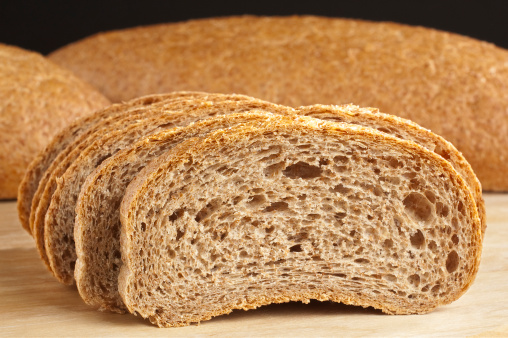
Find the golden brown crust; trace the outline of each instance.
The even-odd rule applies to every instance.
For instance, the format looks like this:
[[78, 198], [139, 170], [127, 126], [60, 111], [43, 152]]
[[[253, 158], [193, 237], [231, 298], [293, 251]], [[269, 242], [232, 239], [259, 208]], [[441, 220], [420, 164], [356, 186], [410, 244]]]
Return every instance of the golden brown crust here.
[[[278, 117], [271, 120], [250, 125], [244, 125], [214, 132], [202, 139], [198, 138], [191, 139], [174, 148], [169, 152], [153, 161], [140, 172], [128, 187], [120, 208], [120, 215], [122, 224], [121, 235], [121, 246], [124, 263], [119, 279], [120, 292], [129, 311], [138, 313], [160, 326], [176, 326], [187, 325], [192, 322], [208, 319], [213, 316], [229, 312], [236, 308], [248, 309], [273, 302], [296, 300], [306, 301], [315, 297], [321, 300], [331, 300], [364, 306], [373, 306], [391, 314], [425, 313], [440, 305], [449, 303], [457, 299], [469, 288], [475, 277], [479, 266], [482, 242], [481, 225], [473, 197], [465, 182], [447, 161], [413, 142], [402, 140], [371, 129], [347, 124], [324, 122], [302, 117]], [[135, 232], [134, 227], [139, 227], [136, 219], [139, 208], [145, 204], [155, 192], [164, 175], [171, 175], [172, 169], [184, 167], [186, 163], [193, 163], [194, 167], [205, 154], [212, 154], [249, 140], [255, 140], [267, 135], [308, 135], [334, 135], [339, 140], [343, 137], [354, 137], [385, 145], [389, 149], [401, 149], [424, 159], [424, 162], [444, 173], [450, 178], [449, 182], [460, 192], [461, 200], [466, 208], [465, 212], [472, 227], [468, 230], [470, 247], [467, 249], [471, 265], [465, 269], [465, 277], [450, 293], [442, 295], [435, 303], [417, 304], [392, 303], [387, 299], [380, 298], [376, 300], [367, 299], [361, 294], [350, 294], [346, 291], [335, 292], [331, 295], [325, 291], [300, 295], [293, 291], [286, 294], [270, 293], [249, 300], [248, 295], [238, 302], [202, 316], [190, 317], [186, 314], [186, 319], [179, 319], [178, 313], [171, 315], [171, 309], [158, 307], [157, 311], [149, 305], [145, 308], [140, 299], [136, 298], [134, 290], [142, 288], [144, 284], [136, 284], [139, 276], [133, 269], [134, 261], [139, 260], [138, 251], [132, 251], [134, 246], [141, 242], [142, 234]]]
[[[0, 185], [0, 199], [12, 199], [17, 197], [18, 187], [26, 168], [39, 151], [43, 149], [57, 132], [77, 118], [87, 115], [108, 104], [110, 102], [90, 85], [79, 79], [69, 71], [61, 68], [39, 54], [8, 45], [0, 44], [0, 121]], [[23, 225], [26, 229], [26, 221]]]
[[198, 20], [181, 23], [136, 28], [99, 34], [63, 48], [50, 55], [53, 60], [69, 68], [98, 87], [114, 101], [150, 93], [178, 90], [196, 90], [243, 93], [274, 102], [295, 106], [318, 103], [329, 104], [353, 103], [362, 106], [371, 106], [414, 121], [451, 141], [471, 164], [486, 190], [508, 190], [508, 118], [508, 76], [507, 51], [488, 43], [457, 35], [420, 27], [411, 27], [399, 24], [312, 17], [243, 17]]

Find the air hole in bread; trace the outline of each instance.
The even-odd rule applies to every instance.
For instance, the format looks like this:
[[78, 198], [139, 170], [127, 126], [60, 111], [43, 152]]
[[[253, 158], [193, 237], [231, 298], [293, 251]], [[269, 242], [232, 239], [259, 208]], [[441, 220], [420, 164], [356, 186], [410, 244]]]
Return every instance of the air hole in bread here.
[[178, 228], [177, 231], [175, 240], [177, 241], [181, 239], [185, 234], [185, 230], [182, 230]]
[[413, 274], [409, 276], [408, 277], [408, 282], [412, 285], [416, 287], [418, 287], [420, 283], [420, 276], [417, 274]]
[[420, 249], [424, 246], [425, 242], [425, 237], [421, 231], [420, 230], [416, 230], [418, 231], [416, 232], [412, 235], [410, 237], [411, 244], [413, 248]]
[[330, 190], [333, 192], [337, 192], [337, 193], [345, 195], [349, 193], [352, 189], [348, 188], [341, 184], [339, 184]]
[[456, 271], [459, 265], [459, 257], [456, 251], [454, 250], [448, 254], [448, 255], [446, 263], [446, 268], [449, 273]]
[[397, 281], [397, 277], [395, 275], [391, 274], [386, 274], [382, 277], [386, 280], [390, 282], [395, 282]]
[[184, 209], [180, 209], [182, 208], [176, 210], [168, 217], [169, 221], [173, 222], [182, 217], [184, 213]]
[[465, 215], [465, 211], [464, 204], [463, 205], [462, 201], [459, 201], [457, 206], [457, 210], [463, 215]]
[[270, 234], [274, 232], [275, 228], [274, 226], [271, 226], [267, 228], [266, 227], [265, 232], [268, 234]]
[[436, 202], [436, 197], [434, 193], [432, 191], [428, 190], [426, 192], [425, 190], [425, 195], [429, 201], [433, 204]]
[[251, 208], [256, 208], [262, 205], [266, 202], [266, 197], [263, 195], [253, 195], [247, 203], [247, 205]]
[[420, 193], [412, 192], [403, 200], [403, 205], [404, 203], [406, 213], [412, 217], [415, 220], [419, 222], [429, 222], [433, 218], [434, 212], [434, 206], [425, 196]]
[[388, 157], [384, 160], [386, 160], [389, 166], [395, 169], [400, 168], [402, 168], [404, 165], [404, 163], [393, 157]]
[[355, 259], [354, 262], [361, 264], [366, 264], [370, 263], [370, 260], [363, 258], [358, 258], [360, 259]]
[[349, 162], [349, 158], [347, 156], [339, 155], [338, 155], [333, 158], [333, 161], [338, 164], [345, 164]]
[[449, 207], [446, 205], [440, 202], [437, 202], [436, 205], [436, 214], [442, 217], [447, 217], [449, 213]]
[[270, 212], [279, 211], [279, 212], [283, 211], [288, 210], [288, 203], [284, 202], [273, 202], [267, 207], [262, 211], [265, 212]]
[[290, 252], [302, 252], [303, 250], [300, 244], [296, 245], [290, 247]]
[[218, 199], [214, 199], [198, 212], [195, 217], [195, 221], [199, 223], [200, 222], [208, 217], [214, 212], [215, 212], [220, 205], [221, 205], [221, 201]]
[[451, 157], [448, 151], [444, 150], [440, 145], [437, 145], [434, 150], [435, 154], [436, 153], [446, 160], [450, 160], [451, 158]]
[[437, 243], [433, 240], [428, 243], [428, 247], [433, 253], [437, 253]]
[[391, 239], [386, 239], [383, 243], [383, 248], [388, 249], [392, 248], [394, 244], [393, 240]]
[[454, 234], [452, 237], [452, 241], [454, 245], [458, 245], [459, 241], [459, 236], [458, 238], [457, 234]]
[[284, 168], [285, 166], [285, 162], [283, 161], [276, 163], [266, 167], [264, 171], [265, 176], [268, 177], [274, 177], [278, 175]]
[[301, 178], [304, 179], [310, 179], [320, 177], [322, 173], [322, 169], [316, 166], [311, 165], [305, 162], [300, 161], [296, 163], [285, 168], [283, 171], [284, 176], [293, 179]]

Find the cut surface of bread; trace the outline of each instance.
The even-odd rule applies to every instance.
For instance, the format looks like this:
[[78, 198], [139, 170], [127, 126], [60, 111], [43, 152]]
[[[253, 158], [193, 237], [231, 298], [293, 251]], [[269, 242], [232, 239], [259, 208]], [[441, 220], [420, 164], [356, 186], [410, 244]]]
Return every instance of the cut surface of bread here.
[[[149, 134], [181, 125], [186, 125], [198, 119], [221, 114], [224, 110], [245, 111], [254, 109], [273, 104], [243, 96], [215, 94], [216, 101], [209, 101], [195, 99], [178, 101], [178, 106], [169, 104], [139, 111], [139, 117], [131, 115], [127, 118], [118, 122], [114, 127], [104, 131], [95, 133], [92, 138], [83, 143], [85, 147], [79, 150], [74, 150], [76, 157], [70, 156], [73, 160], [60, 163], [62, 169], [57, 174], [53, 173], [55, 186], [48, 186], [46, 192], [39, 202], [35, 225], [39, 229], [33, 233], [43, 233], [43, 246], [39, 246], [39, 250], [45, 250], [52, 271], [59, 281], [66, 284], [72, 284], [74, 280], [74, 266], [76, 258], [75, 247], [73, 236], [76, 201], [82, 185], [88, 175], [103, 161], [120, 150], [128, 146], [140, 138]], [[207, 98], [211, 100], [213, 95], [209, 94]], [[235, 100], [227, 100], [228, 96]]]
[[[216, 117], [192, 124], [187, 127], [161, 132], [142, 139], [109, 158], [88, 176], [77, 200], [74, 234], [77, 256], [75, 275], [76, 283], [82, 297], [88, 304], [104, 309], [122, 311], [123, 305], [117, 290], [118, 273], [121, 263], [119, 237], [120, 222], [118, 217], [119, 205], [128, 184], [146, 164], [186, 138], [201, 136], [216, 129], [224, 128], [253, 119], [258, 115], [235, 114]], [[439, 154], [444, 155], [459, 173], [469, 181], [478, 207], [478, 213], [484, 217], [485, 210], [478, 181], [467, 163], [453, 146], [438, 136], [406, 120], [377, 112], [372, 109], [363, 109], [353, 106], [318, 106], [302, 107], [295, 111], [267, 103], [263, 108], [274, 113], [289, 115], [294, 113], [318, 117], [325, 120], [339, 121], [372, 127], [404, 139], [411, 140], [430, 150], [437, 150]], [[234, 109], [222, 111], [223, 115], [234, 113]], [[483, 233], [484, 227], [484, 218], [480, 216]], [[439, 202], [437, 208], [445, 208]], [[208, 117], [203, 114], [201, 118]]]
[[17, 199], [18, 187], [29, 164], [38, 152], [42, 150], [61, 129], [78, 118], [85, 116], [109, 104], [109, 100], [90, 85], [86, 83], [67, 70], [62, 68], [39, 54], [30, 51], [0, 43], [0, 195], [0, 199]]
[[397, 24], [317, 17], [244, 17], [216, 18], [134, 28], [97, 34], [56, 51], [49, 56], [52, 60], [72, 70], [92, 83], [114, 102], [152, 93], [180, 90], [200, 90], [209, 92], [240, 93], [295, 107], [312, 104], [354, 104], [379, 108], [385, 112], [410, 119], [451, 141], [471, 164], [486, 190], [508, 191], [508, 97], [508, 52], [491, 44], [466, 37], [430, 29]]
[[[44, 175], [53, 162], [59, 155], [63, 157], [73, 149], [67, 146], [77, 138], [105, 120], [111, 118], [119, 111], [123, 112], [129, 108], [151, 104], [163, 99], [167, 99], [173, 97], [183, 97], [189, 95], [193, 97], [200, 95], [200, 93], [192, 93], [178, 92], [169, 94], [153, 95], [148, 98], [144, 98], [135, 99], [123, 104], [117, 104], [80, 119], [72, 123], [60, 131], [45, 148], [44, 150], [39, 152], [29, 165], [19, 186], [17, 206], [19, 218], [22, 226], [30, 233], [33, 233], [30, 224], [30, 212], [33, 198], [36, 193], [40, 181], [43, 180], [42, 185], [45, 185]], [[60, 162], [57, 159], [56, 163]]]
[[187, 140], [150, 162], [130, 183], [120, 206], [122, 267], [119, 279], [119, 292], [128, 310], [160, 326], [180, 326], [203, 320], [238, 309], [249, 309], [272, 303], [292, 301], [327, 300], [363, 306], [372, 306], [390, 314], [426, 313], [461, 296], [473, 282], [480, 260], [482, 240], [481, 226], [474, 200], [465, 182], [446, 160], [413, 142], [403, 140], [369, 128], [302, 117], [265, 114], [255, 122], [242, 124]]
[[[44, 232], [44, 226], [45, 216], [51, 202], [52, 195], [57, 187], [57, 181], [66, 171], [73, 162], [81, 153], [89, 145], [109, 131], [120, 130], [130, 123], [134, 123], [144, 117], [142, 109], [149, 105], [154, 109], [160, 105], [177, 109], [182, 106], [181, 102], [191, 97], [209, 97], [214, 95], [203, 93], [179, 93], [151, 96], [138, 99], [122, 104], [113, 105], [94, 115], [92, 126], [79, 135], [72, 134], [68, 137], [72, 140], [63, 139], [67, 144], [58, 154], [54, 159], [41, 177], [34, 195], [32, 196], [31, 209], [29, 216], [29, 226], [36, 243], [39, 253], [49, 270], [52, 271], [45, 249]], [[29, 199], [29, 194], [25, 194], [25, 200]], [[242, 95], [237, 99], [243, 99]], [[59, 144], [54, 144], [56, 148]]]

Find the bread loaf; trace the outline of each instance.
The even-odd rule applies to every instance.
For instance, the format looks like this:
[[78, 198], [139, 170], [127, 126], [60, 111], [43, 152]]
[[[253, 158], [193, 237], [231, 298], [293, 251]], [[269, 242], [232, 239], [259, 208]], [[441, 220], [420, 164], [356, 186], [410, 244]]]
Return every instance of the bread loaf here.
[[212, 132], [204, 137], [191, 138], [155, 159], [140, 172], [129, 185], [120, 207], [122, 264], [118, 289], [127, 308], [160, 326], [180, 326], [203, 320], [238, 309], [249, 309], [267, 304], [291, 301], [328, 300], [363, 306], [372, 306], [390, 314], [424, 313], [458, 298], [472, 284], [480, 259], [482, 239], [480, 222], [473, 198], [465, 182], [447, 161], [413, 142], [403, 140], [369, 128], [303, 117], [263, 114], [255, 121]]
[[103, 95], [67, 70], [63, 69], [39, 54], [11, 46], [0, 44], [0, 199], [16, 199], [18, 190], [18, 186], [29, 163], [46, 145], [59, 130], [76, 119], [91, 113], [110, 103]]
[[49, 56], [52, 60], [72, 70], [95, 85], [114, 101], [124, 100], [142, 95], [179, 90], [200, 90], [209, 92], [240, 93], [291, 106], [315, 104], [339, 104], [352, 103], [362, 106], [378, 107], [383, 111], [412, 120], [449, 140], [463, 153], [479, 177], [485, 190], [508, 191], [508, 52], [491, 44], [465, 37], [420, 27], [413, 27], [391, 23], [379, 23], [318, 17], [258, 17], [244, 16], [200, 20], [135, 28], [98, 34], [60, 49]]
[[[201, 115], [195, 114], [195, 120], [206, 119], [182, 128], [176, 128], [158, 133], [141, 139], [107, 159], [87, 177], [76, 203], [76, 215], [74, 233], [77, 257], [75, 276], [78, 289], [83, 299], [89, 304], [104, 309], [120, 312], [125, 309], [117, 290], [118, 271], [121, 265], [119, 234], [120, 230], [119, 205], [127, 186], [143, 167], [152, 160], [187, 138], [203, 136], [212, 131], [259, 119], [259, 114], [252, 113], [248, 115], [234, 113], [241, 110], [235, 104], [221, 110], [223, 116], [207, 119], [206, 109]], [[353, 106], [316, 106], [302, 107], [296, 111], [272, 104], [266, 103], [258, 107], [270, 112], [285, 115], [301, 114], [333, 121], [339, 121], [371, 127], [394, 135], [399, 138], [413, 141], [445, 157], [469, 184], [478, 207], [478, 213], [482, 215], [480, 224], [484, 227], [485, 209], [478, 181], [467, 163], [453, 146], [438, 136], [406, 120], [380, 113], [373, 109], [363, 109]], [[442, 212], [448, 208], [438, 201], [437, 207]]]

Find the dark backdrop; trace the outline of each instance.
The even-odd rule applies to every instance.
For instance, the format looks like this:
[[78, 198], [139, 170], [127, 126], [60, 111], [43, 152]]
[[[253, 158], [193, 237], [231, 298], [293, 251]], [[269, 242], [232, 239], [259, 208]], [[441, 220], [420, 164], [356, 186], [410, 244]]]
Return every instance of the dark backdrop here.
[[62, 1], [40, 0], [0, 0], [0, 42], [15, 45], [44, 53], [97, 32], [155, 23], [180, 21], [195, 18], [244, 14], [273, 15], [309, 14], [383, 21], [392, 21], [415, 25], [420, 25], [458, 33], [494, 43], [508, 49], [508, 0], [490, 1], [459, 1], [433, 0], [421, 1], [409, 0], [405, 1], [373, 0], [326, 1], [308, 0], [303, 2], [295, 0], [282, 3], [275, 1], [254, 0], [229, 2], [214, 1], [200, 2], [184, 0], [160, 1], [149, 0], [139, 1], [120, 0], [86, 1], [68, 0]]

